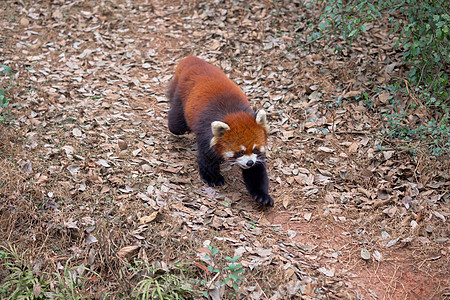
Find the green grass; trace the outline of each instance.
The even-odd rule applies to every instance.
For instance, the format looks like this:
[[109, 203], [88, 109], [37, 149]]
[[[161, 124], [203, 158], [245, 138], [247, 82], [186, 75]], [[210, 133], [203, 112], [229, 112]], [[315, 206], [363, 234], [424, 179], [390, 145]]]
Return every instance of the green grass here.
[[25, 251], [21, 253], [13, 246], [0, 246], [0, 264], [2, 281], [0, 283], [0, 299], [58, 299], [77, 300], [87, 298], [82, 295], [87, 280], [83, 274], [84, 272], [98, 276], [95, 272], [89, 270], [83, 266], [69, 267], [70, 258], [68, 259], [61, 273], [56, 271], [50, 274], [42, 273], [33, 269], [26, 260], [27, 252]]
[[168, 268], [164, 268], [158, 263], [153, 264], [135, 259], [134, 263], [126, 265], [122, 270], [120, 275], [123, 279], [127, 273], [129, 277], [137, 279], [137, 283], [131, 293], [133, 298], [145, 300], [146, 299], [190, 299], [200, 295], [200, 291], [194, 289], [194, 280], [190, 277], [193, 274], [181, 264], [176, 264]]
[[0, 283], [0, 298], [15, 299], [45, 299], [42, 291], [47, 290], [49, 283], [45, 281], [34, 273], [31, 268], [28, 267], [24, 259], [25, 253], [19, 254], [17, 250], [14, 246], [7, 247], [1, 246], [0, 249], [0, 264], [4, 278]]

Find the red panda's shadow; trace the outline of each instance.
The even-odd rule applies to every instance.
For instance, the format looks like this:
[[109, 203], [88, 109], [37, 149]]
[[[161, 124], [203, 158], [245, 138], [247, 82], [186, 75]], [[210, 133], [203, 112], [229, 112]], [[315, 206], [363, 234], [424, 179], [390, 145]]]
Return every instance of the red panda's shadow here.
[[195, 134], [191, 133], [180, 136], [174, 135], [168, 137], [172, 148], [170, 152], [174, 162], [180, 161], [189, 162], [185, 164], [185, 171], [182, 176], [189, 180], [192, 185], [190, 188], [201, 190], [207, 188], [212, 188], [217, 194], [214, 200], [221, 201], [225, 200], [230, 205], [236, 207], [238, 206], [240, 210], [249, 211], [257, 211], [269, 209], [269, 208], [254, 201], [246, 191], [246, 187], [241, 175], [242, 171], [240, 167], [227, 162], [220, 163], [220, 171], [225, 180], [224, 184], [220, 186], [210, 187], [202, 180], [198, 172], [197, 155], [197, 146]]
[[225, 179], [225, 182], [223, 186], [216, 187], [216, 191], [226, 197], [228, 201], [230, 201], [231, 206], [237, 207], [241, 210], [248, 211], [257, 211], [270, 209], [270, 207], [265, 206], [255, 202], [247, 192], [245, 184], [242, 178], [242, 171], [240, 167], [236, 165], [232, 165], [227, 162], [220, 165], [221, 172]]

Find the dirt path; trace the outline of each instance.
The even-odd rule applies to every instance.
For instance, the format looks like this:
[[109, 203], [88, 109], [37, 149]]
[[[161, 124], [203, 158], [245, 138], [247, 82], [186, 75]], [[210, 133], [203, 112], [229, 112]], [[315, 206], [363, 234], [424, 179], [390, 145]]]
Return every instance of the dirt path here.
[[[10, 116], [16, 123], [2, 127], [2, 182], [0, 193], [3, 240], [23, 247], [33, 240], [39, 245], [31, 259], [33, 264], [43, 260], [42, 269], [55, 267], [69, 258], [97, 270], [110, 284], [93, 281], [90, 296], [101, 298], [115, 289], [124, 288], [113, 273], [121, 267], [116, 251], [131, 245], [139, 245], [139, 256], [169, 263], [194, 259], [196, 250], [209, 243], [220, 248], [224, 255], [240, 255], [247, 274], [240, 290], [248, 299], [325, 298], [402, 299], [437, 299], [449, 297], [449, 175], [444, 162], [420, 157], [413, 158], [398, 150], [374, 151], [384, 140], [377, 134], [381, 124], [374, 110], [354, 96], [405, 71], [401, 66], [387, 75], [384, 69], [402, 54], [393, 50], [387, 30], [377, 24], [344, 54], [336, 56], [329, 46], [307, 45], [309, 15], [317, 13], [295, 2], [238, 2], [108, 1], [39, 2], [26, 1], [3, 4], [0, 63], [10, 66], [16, 75]], [[237, 169], [223, 165], [226, 186], [213, 189], [206, 187], [199, 178], [195, 161], [195, 139], [193, 135], [178, 137], [170, 135], [166, 123], [168, 105], [165, 92], [177, 62], [189, 53], [200, 56], [221, 68], [243, 88], [254, 107], [267, 109], [271, 125], [268, 160], [271, 192], [276, 200], [274, 209], [262, 209], [248, 197]], [[382, 111], [388, 104], [376, 97], [375, 106]], [[159, 217], [148, 222], [142, 220], [156, 212]]]

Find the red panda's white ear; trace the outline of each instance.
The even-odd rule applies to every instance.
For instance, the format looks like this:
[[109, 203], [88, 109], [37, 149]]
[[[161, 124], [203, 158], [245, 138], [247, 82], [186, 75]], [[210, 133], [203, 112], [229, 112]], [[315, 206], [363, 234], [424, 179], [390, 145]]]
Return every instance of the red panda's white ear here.
[[230, 129], [229, 125], [223, 122], [219, 121], [215, 121], [211, 123], [211, 128], [214, 136], [212, 138], [210, 143], [211, 147], [215, 145], [220, 137], [222, 137], [226, 131]]
[[259, 110], [256, 116], [256, 122], [262, 126], [266, 131], [267, 133], [269, 132], [269, 128], [267, 122], [266, 116], [266, 112], [262, 109], [260, 110]]
[[211, 123], [211, 126], [214, 137], [215, 137], [219, 138], [223, 136], [225, 132], [226, 131], [230, 129], [229, 125], [223, 122], [219, 121], [215, 121]]

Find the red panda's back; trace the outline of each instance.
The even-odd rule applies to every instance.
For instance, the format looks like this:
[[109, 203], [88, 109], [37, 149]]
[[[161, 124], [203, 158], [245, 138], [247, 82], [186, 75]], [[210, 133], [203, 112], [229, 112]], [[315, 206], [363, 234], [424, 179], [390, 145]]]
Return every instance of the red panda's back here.
[[[182, 60], [177, 67], [175, 78], [175, 83], [177, 86], [177, 92], [184, 106], [186, 120], [189, 127], [193, 128], [197, 122], [203, 110], [213, 101], [223, 101], [228, 98], [232, 97], [248, 105], [248, 102], [244, 94], [238, 86], [233, 82], [218, 68], [210, 64], [199, 58], [193, 56], [189, 56]], [[216, 97], [220, 95], [225, 95], [228, 97]]]

